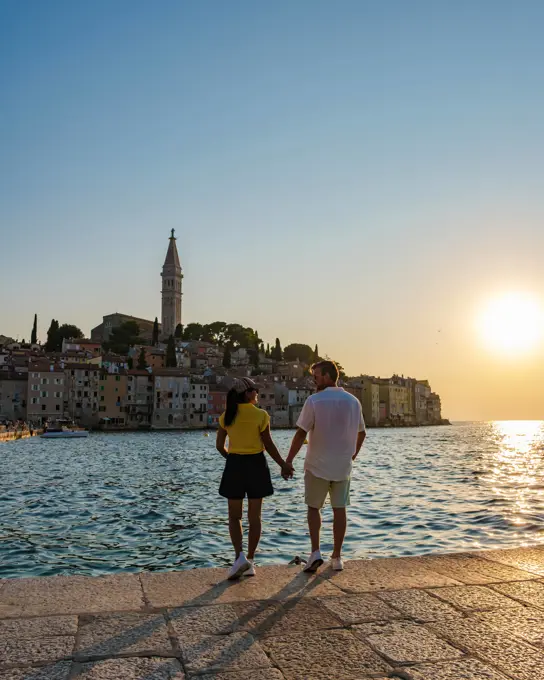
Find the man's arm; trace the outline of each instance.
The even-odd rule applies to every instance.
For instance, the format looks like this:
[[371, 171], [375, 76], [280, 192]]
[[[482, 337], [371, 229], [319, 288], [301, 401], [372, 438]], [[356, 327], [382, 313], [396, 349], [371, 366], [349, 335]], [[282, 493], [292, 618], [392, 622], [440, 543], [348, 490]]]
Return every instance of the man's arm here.
[[294, 472], [293, 467], [284, 461], [272, 439], [269, 425], [267, 427], [261, 434], [261, 439], [266, 450], [271, 457], [281, 468], [284, 479], [288, 479], [292, 477]]
[[227, 435], [227, 431], [220, 426], [219, 426], [216, 438], [216, 448], [223, 457], [227, 459], [228, 453], [225, 448], [225, 444]]
[[355, 454], [352, 456], [352, 460], [355, 460], [359, 453], [362, 447], [364, 441], [366, 437], [366, 430], [365, 430], [358, 432]]
[[288, 456], [285, 463], [292, 465], [293, 460], [299, 452], [306, 438], [307, 434], [305, 430], [299, 427], [296, 432], [293, 438]]

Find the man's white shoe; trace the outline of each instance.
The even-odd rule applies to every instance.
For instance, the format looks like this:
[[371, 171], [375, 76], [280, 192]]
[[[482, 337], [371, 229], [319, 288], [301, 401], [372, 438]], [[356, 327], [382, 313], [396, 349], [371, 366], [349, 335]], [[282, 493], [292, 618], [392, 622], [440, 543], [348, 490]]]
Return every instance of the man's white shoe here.
[[307, 573], [312, 573], [316, 572], [319, 567], [323, 564], [323, 560], [320, 550], [312, 552], [303, 571]]
[[333, 570], [336, 571], [342, 571], [344, 567], [342, 559], [339, 557], [334, 557], [332, 558], [331, 559], [331, 565]]
[[241, 553], [235, 561], [228, 573], [228, 580], [235, 580], [239, 578], [246, 572], [250, 569], [251, 565], [243, 553]]
[[251, 576], [255, 576], [256, 574], [255, 565], [253, 560], [248, 560], [250, 566], [248, 570], [243, 575], [247, 577]]

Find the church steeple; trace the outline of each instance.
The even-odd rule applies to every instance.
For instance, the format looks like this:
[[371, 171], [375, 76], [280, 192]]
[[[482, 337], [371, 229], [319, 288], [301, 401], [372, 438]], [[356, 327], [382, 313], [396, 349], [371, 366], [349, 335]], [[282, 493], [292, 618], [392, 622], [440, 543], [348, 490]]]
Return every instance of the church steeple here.
[[182, 323], [182, 282], [183, 276], [176, 244], [175, 232], [172, 228], [167, 251], [161, 275], [162, 279], [162, 336], [167, 339], [170, 335], [174, 335], [175, 330], [177, 325]]

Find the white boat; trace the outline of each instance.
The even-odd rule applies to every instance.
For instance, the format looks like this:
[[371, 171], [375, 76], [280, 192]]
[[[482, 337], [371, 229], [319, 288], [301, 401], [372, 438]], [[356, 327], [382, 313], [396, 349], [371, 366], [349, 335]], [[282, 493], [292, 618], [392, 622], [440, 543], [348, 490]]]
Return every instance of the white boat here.
[[71, 420], [58, 420], [51, 424], [47, 424], [44, 431], [40, 436], [43, 438], [82, 438], [88, 436], [89, 432], [83, 428], [76, 427]]

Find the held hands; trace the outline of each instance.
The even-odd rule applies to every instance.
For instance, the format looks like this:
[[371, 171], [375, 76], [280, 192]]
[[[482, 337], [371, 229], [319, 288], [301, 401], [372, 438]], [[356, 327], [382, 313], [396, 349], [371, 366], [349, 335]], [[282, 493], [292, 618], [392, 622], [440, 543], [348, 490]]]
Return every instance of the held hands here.
[[293, 465], [285, 461], [283, 461], [281, 465], [281, 475], [284, 480], [288, 480], [293, 478], [294, 473], [294, 469]]

